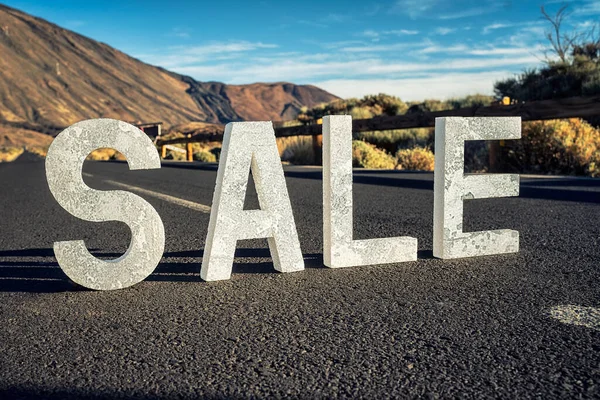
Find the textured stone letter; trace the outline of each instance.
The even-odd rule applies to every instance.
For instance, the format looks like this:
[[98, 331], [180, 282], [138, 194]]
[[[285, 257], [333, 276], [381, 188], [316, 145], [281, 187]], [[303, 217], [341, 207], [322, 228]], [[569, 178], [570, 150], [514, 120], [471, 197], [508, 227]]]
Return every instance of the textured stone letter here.
[[496, 117], [492, 118], [478, 117], [473, 118], [453, 117], [436, 118], [435, 135], [434, 209], [434, 230], [433, 253], [435, 257], [446, 259], [517, 252], [519, 247], [519, 232], [507, 229], [491, 231], [470, 232], [466, 233], [462, 231], [463, 217], [463, 201], [469, 199], [518, 196], [519, 190], [519, 175], [504, 174], [464, 175], [464, 142], [468, 140], [484, 140], [517, 139], [521, 137], [521, 117]]
[[[273, 128], [271, 122], [241, 122], [227, 124], [225, 131], [218, 171], [201, 271], [201, 278], [210, 281], [230, 279], [237, 240], [263, 238], [267, 238], [275, 270], [282, 272], [290, 272], [304, 270], [304, 265], [280, 158], [278, 152]], [[257, 210], [243, 210], [249, 170], [252, 172], [261, 209]]]
[[123, 191], [98, 191], [87, 186], [82, 179], [82, 170], [85, 159], [89, 153], [98, 148], [114, 148], [126, 156], [130, 170], [151, 169], [160, 168], [160, 160], [157, 151], [149, 137], [136, 127], [120, 121], [108, 119], [95, 119], [77, 123], [62, 131], [54, 140], [48, 151], [45, 165], [48, 184], [51, 192], [59, 204], [71, 214], [81, 219], [94, 222], [113, 221], [121, 221], [128, 225], [131, 230], [131, 243], [125, 254], [114, 260], [106, 261], [96, 258], [89, 253], [83, 240], [59, 242], [54, 243], [54, 251], [59, 264], [68, 277], [82, 286], [97, 290], [110, 290], [128, 287], [143, 280], [152, 273], [162, 257], [165, 239], [163, 223], [155, 209], [143, 199], [129, 192]]
[[413, 261], [417, 259], [417, 239], [410, 237], [401, 237], [364, 240], [353, 240], [353, 210], [352, 187], [352, 121], [351, 116], [326, 116], [323, 120], [323, 196], [324, 240], [324, 262], [326, 266], [333, 268]]

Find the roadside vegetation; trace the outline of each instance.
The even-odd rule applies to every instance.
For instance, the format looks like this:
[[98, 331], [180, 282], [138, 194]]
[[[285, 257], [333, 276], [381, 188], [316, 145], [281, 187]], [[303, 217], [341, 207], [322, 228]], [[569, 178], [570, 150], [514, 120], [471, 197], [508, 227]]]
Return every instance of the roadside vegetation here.
[[[486, 106], [500, 103], [502, 99], [509, 98], [510, 102], [523, 102], [600, 94], [600, 24], [585, 27], [585, 31], [564, 32], [563, 25], [569, 14], [568, 7], [564, 6], [554, 15], [549, 15], [542, 7], [542, 15], [547, 20], [549, 29], [545, 34], [550, 49], [542, 66], [495, 83], [493, 96], [478, 94], [446, 100], [429, 99], [421, 102], [406, 102], [397, 97], [383, 94], [340, 100], [301, 110], [296, 120], [276, 123], [281, 126], [321, 123], [325, 115], [350, 115], [355, 119], [365, 119], [381, 116], [389, 116]], [[522, 140], [500, 141], [500, 166], [505, 170], [528, 173], [600, 176], [600, 111], [596, 118], [525, 122], [522, 127]], [[429, 128], [409, 129], [354, 133], [352, 143], [353, 165], [358, 168], [369, 168], [434, 171], [434, 128]], [[277, 147], [283, 162], [301, 165], [315, 164], [312, 137], [287, 137], [277, 139]], [[465, 171], [470, 172], [488, 172], [489, 145], [484, 142], [467, 142], [465, 148]], [[221, 150], [220, 141], [192, 144], [193, 160], [204, 162], [218, 162]], [[196, 122], [174, 127], [164, 138], [177, 138], [200, 133], [213, 133], [222, 128], [212, 124]], [[98, 149], [87, 157], [93, 160], [123, 160], [123, 155], [112, 149]], [[21, 147], [0, 148], [0, 162], [14, 160], [24, 151]], [[166, 159], [186, 160], [185, 144], [176, 144], [166, 152]], [[27, 151], [44, 156], [48, 148], [28, 148]]]
[[[317, 123], [326, 115], [339, 114], [351, 115], [355, 119], [400, 115], [415, 112], [431, 112], [471, 107], [487, 106], [499, 102], [507, 96], [511, 102], [534, 101], [600, 94], [600, 24], [589, 27], [584, 31], [565, 32], [563, 26], [569, 15], [568, 7], [564, 6], [554, 15], [550, 15], [542, 7], [542, 16], [547, 20], [549, 29], [544, 36], [550, 45], [544, 63], [540, 68], [527, 70], [516, 76], [494, 83], [495, 97], [478, 94], [444, 101], [431, 99], [420, 102], [405, 102], [397, 97], [381, 94], [336, 101], [309, 109], [302, 109], [297, 120], [304, 124]], [[600, 177], [600, 111], [598, 117], [578, 119], [526, 122], [522, 124], [522, 140], [501, 141], [500, 164], [503, 169], [527, 173], [583, 175]], [[412, 129], [354, 133], [353, 162], [354, 167], [390, 169], [393, 163], [396, 169], [433, 171], [434, 132], [432, 128]], [[486, 172], [489, 168], [489, 145], [483, 142], [467, 142], [465, 148], [465, 171], [470, 172]]]
[[113, 149], [109, 148], [101, 148], [103, 149], [98, 149], [89, 154], [86, 159], [89, 160], [101, 161], [116, 160], [125, 160], [125, 157], [119, 152]]
[[2, 147], [4, 148], [0, 148], [0, 162], [11, 162], [18, 158], [24, 151], [25, 150], [21, 147]]
[[522, 139], [515, 141], [506, 141], [503, 150], [502, 159], [506, 169], [520, 172], [550, 174], [583, 175], [595, 177], [600, 176], [600, 129], [594, 127], [587, 122], [580, 119], [569, 119], [567, 120], [556, 120], [528, 122], [523, 124]]

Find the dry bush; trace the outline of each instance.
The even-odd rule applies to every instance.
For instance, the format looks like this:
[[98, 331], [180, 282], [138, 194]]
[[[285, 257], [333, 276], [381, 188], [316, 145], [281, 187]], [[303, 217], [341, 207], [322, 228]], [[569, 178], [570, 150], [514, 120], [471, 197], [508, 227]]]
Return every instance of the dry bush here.
[[479, 140], [469, 140], [465, 141], [464, 148], [465, 149], [464, 158], [465, 172], [470, 173], [484, 173], [489, 172], [490, 167], [489, 162], [490, 150], [490, 142]]
[[306, 136], [296, 136], [292, 137], [285, 137], [276, 139], [278, 150], [282, 160], [298, 165], [311, 165], [315, 163], [312, 137]]
[[125, 160], [125, 158], [121, 153], [114, 149], [110, 148], [103, 148], [95, 150], [86, 157], [86, 160], [102, 161], [113, 160]]
[[[204, 151], [208, 152], [212, 152], [214, 148], [221, 148], [221, 142], [202, 142], [198, 143], [193, 143], [192, 146], [193, 153]], [[185, 144], [180, 146], [185, 149], [186, 148]]]
[[202, 150], [204, 151], [199, 151], [194, 153], [192, 158], [196, 161], [205, 162], [216, 162], [217, 160], [216, 155], [210, 152], [211, 151], [206, 151]]
[[514, 141], [506, 141], [504, 149], [506, 159], [509, 165], [520, 172], [526, 172], [550, 174], [572, 174], [579, 175], [600, 176], [600, 129], [595, 128], [581, 119], [569, 119], [567, 120], [555, 120], [527, 122], [523, 124], [522, 139]]
[[11, 162], [18, 158], [24, 151], [25, 150], [21, 147], [4, 147], [0, 148], [0, 162]]
[[187, 160], [187, 156], [186, 153], [183, 153], [170, 150], [167, 150], [167, 152], [165, 158], [166, 160], [185, 161]]
[[356, 140], [352, 142], [352, 147], [353, 167], [375, 169], [394, 169], [396, 165], [396, 159], [382, 150], [371, 144], [361, 141]]
[[390, 154], [394, 154], [400, 149], [412, 148], [416, 146], [424, 147], [433, 145], [434, 133], [434, 128], [414, 128], [412, 129], [390, 130], [367, 132], [358, 132], [354, 134], [354, 139], [365, 141], [385, 150]]
[[419, 171], [434, 171], [434, 154], [430, 149], [421, 147], [416, 147], [411, 149], [403, 149], [398, 151], [396, 155], [397, 161], [397, 169]]
[[49, 147], [50, 146], [37, 146], [29, 147], [29, 146], [25, 149], [29, 152], [44, 158], [46, 157]]
[[[199, 142], [197, 143], [192, 143], [192, 152], [194, 160], [208, 162], [216, 162], [219, 158], [221, 146], [221, 142]], [[170, 160], [185, 161], [187, 157], [186, 153], [171, 150], [167, 148], [165, 159]], [[170, 145], [186, 151], [187, 145], [182, 143]], [[177, 136], [177, 133], [172, 134]], [[204, 161], [209, 160], [211, 161]]]

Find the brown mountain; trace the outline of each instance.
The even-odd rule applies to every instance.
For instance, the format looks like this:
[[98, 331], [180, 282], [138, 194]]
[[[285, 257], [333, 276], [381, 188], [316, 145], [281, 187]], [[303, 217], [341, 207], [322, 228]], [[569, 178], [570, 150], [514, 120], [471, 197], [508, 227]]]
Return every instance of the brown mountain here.
[[133, 122], [138, 121], [148, 122], [163, 121], [167, 127], [192, 121], [219, 123], [243, 120], [281, 120], [294, 118], [301, 106], [311, 107], [338, 98], [314, 86], [285, 83], [257, 83], [249, 85], [228, 85], [216, 82], [199, 82], [190, 77], [177, 74], [139, 61], [111, 47], [17, 10], [0, 5], [0, 144], [24, 144], [18, 133], [28, 131], [29, 142], [35, 132], [54, 135], [65, 127], [83, 119], [107, 117]]

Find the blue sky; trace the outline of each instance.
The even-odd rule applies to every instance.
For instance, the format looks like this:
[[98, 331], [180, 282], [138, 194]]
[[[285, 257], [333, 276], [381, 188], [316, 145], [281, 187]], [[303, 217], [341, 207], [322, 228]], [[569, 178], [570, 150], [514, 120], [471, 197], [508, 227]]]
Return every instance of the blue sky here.
[[[389, 93], [407, 100], [454, 97], [478, 92], [491, 95], [494, 81], [541, 64], [547, 43], [543, 35], [550, 25], [541, 18], [540, 6], [544, 5], [552, 15], [564, 2], [560, 1], [458, 0], [267, 1], [112, 1], [24, 0], [4, 3], [110, 45], [143, 61], [191, 76], [202, 81], [214, 80], [234, 84], [283, 81], [317, 85], [341, 97], [357, 97], [373, 93]], [[585, 29], [600, 20], [600, 0], [568, 1], [571, 13], [566, 29]]]

